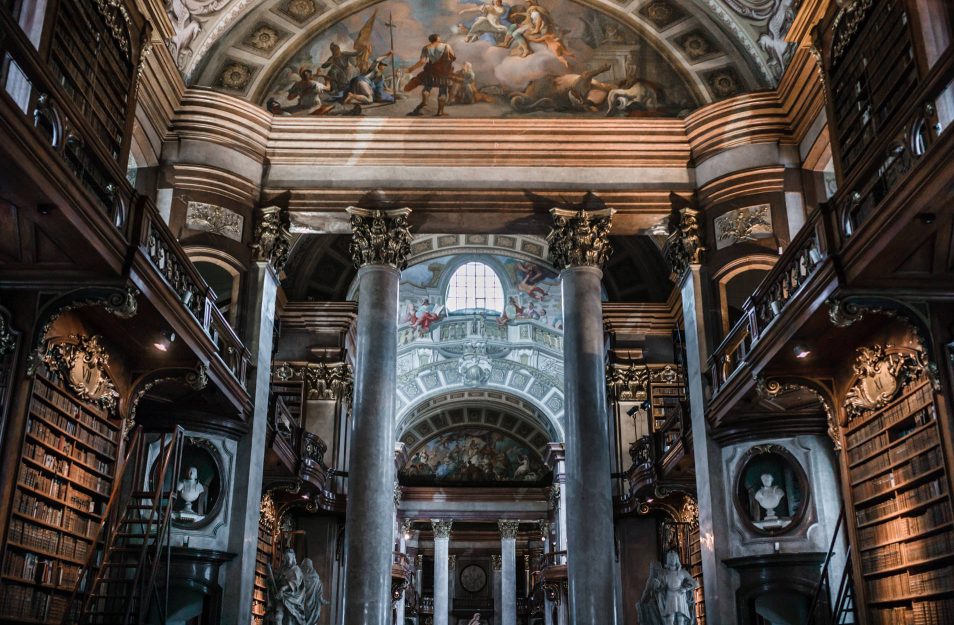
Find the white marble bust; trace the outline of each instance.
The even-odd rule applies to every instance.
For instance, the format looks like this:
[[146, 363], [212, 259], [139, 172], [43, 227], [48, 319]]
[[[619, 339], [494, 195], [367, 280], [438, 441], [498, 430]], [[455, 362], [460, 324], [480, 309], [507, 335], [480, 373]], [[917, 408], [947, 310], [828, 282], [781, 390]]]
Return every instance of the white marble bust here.
[[761, 475], [761, 481], [763, 485], [755, 494], [755, 498], [758, 503], [765, 511], [765, 520], [774, 520], [778, 518], [775, 512], [775, 510], [785, 495], [785, 491], [778, 486], [773, 484], [774, 479], [771, 474], [766, 473]]
[[186, 478], [180, 481], [177, 486], [177, 491], [178, 495], [183, 502], [183, 508], [179, 514], [179, 518], [193, 520], [197, 520], [201, 518], [201, 514], [194, 510], [193, 505], [201, 496], [205, 490], [203, 485], [198, 479], [198, 472], [195, 466], [187, 468]]

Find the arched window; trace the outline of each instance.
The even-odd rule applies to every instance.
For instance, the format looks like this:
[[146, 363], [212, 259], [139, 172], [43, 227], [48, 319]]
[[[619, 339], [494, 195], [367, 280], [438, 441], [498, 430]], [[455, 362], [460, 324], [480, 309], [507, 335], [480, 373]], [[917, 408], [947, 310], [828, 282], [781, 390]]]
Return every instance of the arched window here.
[[461, 266], [455, 271], [450, 280], [446, 296], [446, 305], [448, 312], [462, 312], [474, 310], [488, 310], [502, 312], [504, 297], [502, 284], [496, 273], [486, 264], [478, 262], [470, 262]]

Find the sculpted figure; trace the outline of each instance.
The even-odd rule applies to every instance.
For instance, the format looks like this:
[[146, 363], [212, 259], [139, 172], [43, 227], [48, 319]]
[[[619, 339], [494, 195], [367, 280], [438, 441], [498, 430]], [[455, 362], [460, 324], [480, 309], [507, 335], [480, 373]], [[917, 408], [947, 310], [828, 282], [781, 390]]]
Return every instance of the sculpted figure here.
[[177, 492], [179, 497], [183, 502], [183, 508], [180, 514], [181, 517], [194, 519], [200, 517], [204, 512], [198, 504], [193, 509], [193, 505], [197, 502], [205, 492], [204, 486], [198, 479], [198, 471], [195, 466], [187, 468], [187, 477], [177, 483]]
[[695, 579], [682, 567], [677, 552], [672, 549], [665, 554], [665, 566], [655, 561], [651, 566], [649, 580], [642, 596], [637, 604], [638, 617], [640, 625], [695, 625], [695, 610], [693, 592], [698, 585]]
[[289, 549], [284, 554], [281, 566], [276, 575], [268, 565], [268, 603], [267, 622], [271, 625], [305, 625], [304, 590], [304, 578], [301, 568], [297, 565], [295, 553]]
[[310, 558], [306, 558], [302, 560], [301, 568], [303, 579], [303, 597], [304, 625], [317, 625], [321, 615], [322, 606], [331, 603], [324, 598], [323, 588], [323, 584]]
[[785, 491], [777, 485], [773, 484], [773, 475], [766, 473], [761, 475], [761, 481], [763, 485], [755, 494], [755, 498], [758, 503], [765, 511], [765, 520], [773, 520], [777, 518], [775, 511], [785, 494]]

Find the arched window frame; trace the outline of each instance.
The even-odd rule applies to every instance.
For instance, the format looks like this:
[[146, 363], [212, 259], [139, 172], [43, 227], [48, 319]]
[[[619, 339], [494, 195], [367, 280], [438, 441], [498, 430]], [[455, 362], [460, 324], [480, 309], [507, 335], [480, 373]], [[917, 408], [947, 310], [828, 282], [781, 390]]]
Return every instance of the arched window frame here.
[[[501, 276], [500, 270], [491, 263], [477, 257], [465, 257], [448, 272], [448, 277], [443, 286], [442, 292], [446, 309], [449, 314], [459, 313], [463, 311], [484, 310], [499, 313], [503, 312], [507, 296], [509, 292], [507, 286]], [[493, 301], [497, 303], [497, 307], [493, 307], [484, 296], [485, 306], [476, 305], [480, 299], [475, 297], [474, 306], [462, 306], [458, 308], [452, 308], [451, 292], [454, 287], [455, 279], [461, 271], [472, 265], [476, 265], [485, 268], [485, 280], [488, 276], [492, 278], [491, 285], [496, 284], [498, 293]]]

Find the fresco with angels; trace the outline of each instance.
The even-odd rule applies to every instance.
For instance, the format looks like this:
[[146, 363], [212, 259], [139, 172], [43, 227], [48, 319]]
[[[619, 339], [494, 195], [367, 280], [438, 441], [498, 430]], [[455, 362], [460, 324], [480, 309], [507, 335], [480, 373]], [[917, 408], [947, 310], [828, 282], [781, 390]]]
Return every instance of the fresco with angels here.
[[610, 16], [566, 0], [390, 0], [367, 8], [323, 30], [296, 54], [269, 86], [263, 105], [275, 115], [451, 116], [455, 117], [586, 116], [682, 116], [699, 105], [686, 83], [663, 57], [633, 30]]

